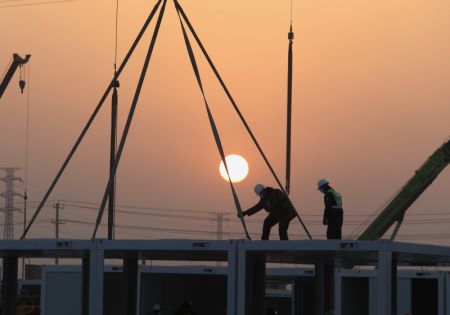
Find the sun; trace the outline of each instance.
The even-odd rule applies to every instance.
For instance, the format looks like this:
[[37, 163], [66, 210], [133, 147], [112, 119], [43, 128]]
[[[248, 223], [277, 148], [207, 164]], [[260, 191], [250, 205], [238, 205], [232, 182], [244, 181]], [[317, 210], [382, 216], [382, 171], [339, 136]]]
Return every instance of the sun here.
[[[241, 181], [247, 177], [249, 171], [249, 167], [247, 161], [241, 156], [236, 154], [232, 154], [225, 157], [226, 160], [231, 180], [234, 183]], [[227, 181], [229, 181], [229, 179], [223, 162], [224, 161], [220, 162], [219, 170], [222, 177]]]

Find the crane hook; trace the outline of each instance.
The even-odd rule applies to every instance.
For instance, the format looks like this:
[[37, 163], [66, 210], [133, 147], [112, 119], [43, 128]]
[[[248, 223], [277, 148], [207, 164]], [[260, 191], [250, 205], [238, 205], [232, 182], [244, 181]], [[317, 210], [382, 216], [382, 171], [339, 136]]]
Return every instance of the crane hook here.
[[26, 84], [25, 80], [22, 80], [22, 78], [19, 82], [19, 86], [21, 90], [21, 93], [22, 95]]

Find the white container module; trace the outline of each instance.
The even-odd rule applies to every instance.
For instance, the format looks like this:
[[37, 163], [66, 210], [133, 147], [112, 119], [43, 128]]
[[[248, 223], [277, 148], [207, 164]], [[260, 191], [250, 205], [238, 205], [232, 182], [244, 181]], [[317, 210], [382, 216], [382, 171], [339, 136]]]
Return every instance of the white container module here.
[[[414, 270], [399, 270], [397, 274], [397, 314], [449, 315], [445, 313], [449, 295], [448, 289], [450, 281], [447, 273], [442, 271]], [[377, 296], [378, 288], [378, 270], [337, 269], [335, 273], [335, 305], [336, 315], [343, 315], [364, 314], [373, 315], [378, 314]]]

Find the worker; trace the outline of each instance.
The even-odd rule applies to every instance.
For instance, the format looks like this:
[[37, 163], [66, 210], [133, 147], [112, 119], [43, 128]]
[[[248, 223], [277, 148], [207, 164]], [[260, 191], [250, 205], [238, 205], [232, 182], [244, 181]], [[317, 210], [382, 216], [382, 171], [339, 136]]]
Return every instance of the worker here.
[[324, 201], [325, 207], [323, 217], [323, 224], [327, 226], [327, 239], [342, 239], [341, 231], [343, 222], [343, 217], [342, 198], [341, 194], [335, 191], [330, 185], [328, 180], [324, 179], [320, 179], [317, 184], [318, 190], [324, 194]]
[[261, 239], [264, 240], [268, 240], [270, 233], [272, 227], [278, 223], [279, 225], [279, 232], [280, 240], [288, 240], [288, 236], [287, 232], [291, 220], [296, 216], [296, 212], [286, 194], [280, 190], [270, 187], [266, 187], [261, 184], [257, 184], [254, 189], [255, 193], [260, 197], [260, 201], [255, 205], [247, 210], [242, 212], [241, 216], [250, 216], [258, 212], [264, 208], [269, 214], [264, 221]]

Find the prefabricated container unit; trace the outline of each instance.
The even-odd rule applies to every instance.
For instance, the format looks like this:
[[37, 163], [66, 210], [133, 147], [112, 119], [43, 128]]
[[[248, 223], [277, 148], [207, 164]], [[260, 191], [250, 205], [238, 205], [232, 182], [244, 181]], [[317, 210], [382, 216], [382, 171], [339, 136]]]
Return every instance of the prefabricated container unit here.
[[[397, 314], [401, 315], [405, 314], [424, 315], [450, 315], [450, 310], [448, 307], [449, 301], [450, 281], [448, 273], [441, 271], [409, 270], [399, 270], [397, 273]], [[377, 287], [378, 283], [377, 270], [337, 269], [335, 273], [335, 315], [357, 315], [364, 314], [373, 315], [377, 314]]]

